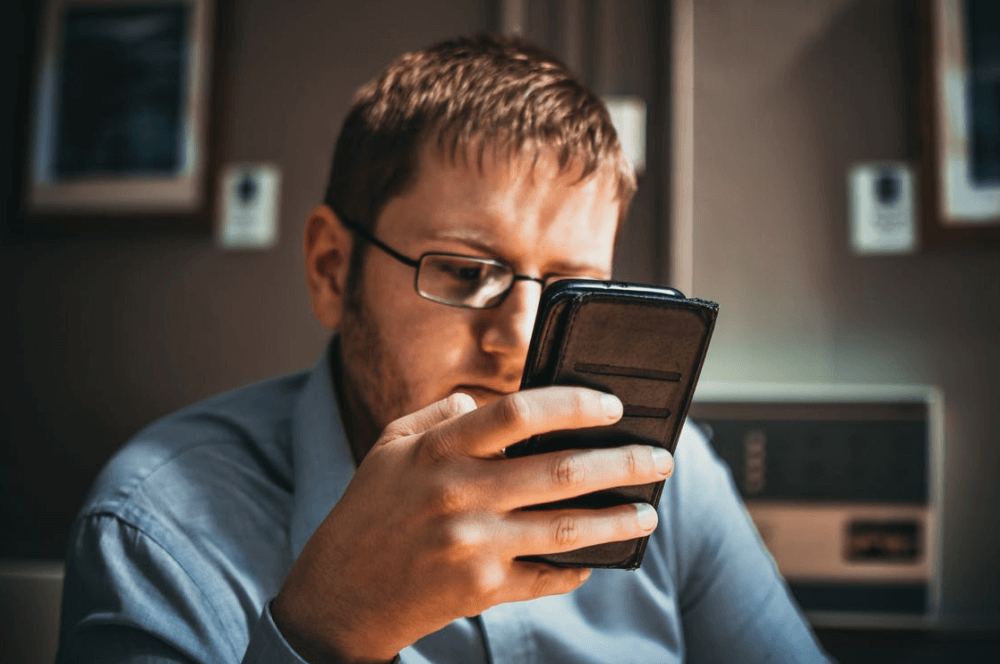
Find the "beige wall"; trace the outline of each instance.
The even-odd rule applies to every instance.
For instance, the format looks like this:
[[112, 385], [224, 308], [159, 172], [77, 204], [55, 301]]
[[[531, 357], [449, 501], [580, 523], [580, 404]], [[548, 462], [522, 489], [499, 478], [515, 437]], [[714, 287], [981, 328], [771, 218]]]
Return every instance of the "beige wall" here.
[[936, 384], [943, 389], [946, 402], [946, 466], [944, 552], [944, 611], [951, 617], [970, 616], [1000, 625], [1000, 530], [996, 514], [1000, 490], [1000, 247], [937, 248], [902, 257], [857, 257], [848, 248], [846, 174], [852, 162], [885, 159], [918, 160], [920, 152], [915, 92], [917, 69], [912, 0], [697, 0], [694, 4], [694, 293], [721, 302], [722, 311], [702, 380]]

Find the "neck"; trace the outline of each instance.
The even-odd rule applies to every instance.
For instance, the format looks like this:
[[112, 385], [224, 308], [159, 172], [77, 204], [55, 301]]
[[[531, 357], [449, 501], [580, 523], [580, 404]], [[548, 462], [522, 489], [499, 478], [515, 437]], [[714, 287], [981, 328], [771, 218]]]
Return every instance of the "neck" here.
[[368, 407], [358, 394], [354, 383], [344, 369], [341, 354], [341, 346], [337, 337], [331, 357], [331, 375], [333, 379], [342, 421], [356, 465], [359, 465], [368, 452], [374, 445], [380, 433]]

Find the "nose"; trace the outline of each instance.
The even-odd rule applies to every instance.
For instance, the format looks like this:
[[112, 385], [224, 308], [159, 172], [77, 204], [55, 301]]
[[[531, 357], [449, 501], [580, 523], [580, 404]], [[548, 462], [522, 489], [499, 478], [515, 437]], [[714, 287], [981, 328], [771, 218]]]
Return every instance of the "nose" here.
[[542, 288], [542, 284], [529, 280], [518, 280], [514, 285], [502, 303], [494, 309], [486, 310], [481, 333], [481, 345], [484, 352], [503, 356], [507, 360], [516, 360], [519, 372], [526, 358], [535, 320]]

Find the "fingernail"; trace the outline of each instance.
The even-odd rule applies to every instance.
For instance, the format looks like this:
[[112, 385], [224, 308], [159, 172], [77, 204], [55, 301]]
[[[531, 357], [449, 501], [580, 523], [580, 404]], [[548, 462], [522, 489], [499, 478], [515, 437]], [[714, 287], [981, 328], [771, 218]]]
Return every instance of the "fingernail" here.
[[650, 530], [657, 524], [658, 518], [656, 511], [649, 503], [636, 503], [638, 522], [643, 529]]
[[654, 447], [652, 454], [655, 468], [657, 472], [665, 477], [669, 476], [672, 472], [673, 468], [673, 457], [667, 450]]
[[623, 409], [621, 401], [615, 396], [611, 394], [602, 394], [601, 399], [601, 405], [606, 415], [610, 418], [617, 419], [622, 415]]

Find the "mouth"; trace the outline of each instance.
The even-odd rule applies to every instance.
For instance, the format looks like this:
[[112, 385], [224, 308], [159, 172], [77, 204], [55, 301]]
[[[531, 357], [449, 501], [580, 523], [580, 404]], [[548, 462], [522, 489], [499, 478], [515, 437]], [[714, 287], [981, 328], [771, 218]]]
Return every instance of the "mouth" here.
[[470, 395], [475, 400], [477, 407], [481, 407], [498, 399], [516, 390], [502, 391], [496, 390], [482, 386], [460, 385], [453, 390], [453, 393], [458, 392], [464, 393]]

